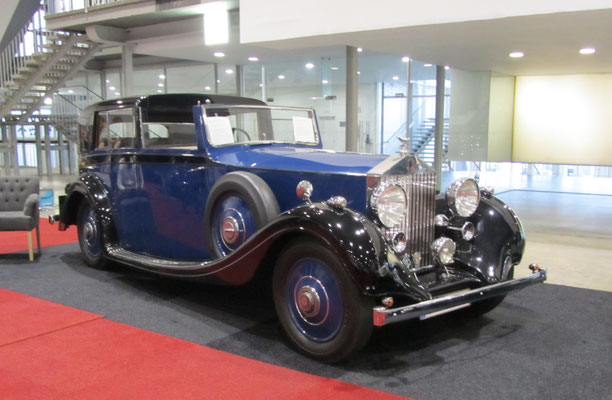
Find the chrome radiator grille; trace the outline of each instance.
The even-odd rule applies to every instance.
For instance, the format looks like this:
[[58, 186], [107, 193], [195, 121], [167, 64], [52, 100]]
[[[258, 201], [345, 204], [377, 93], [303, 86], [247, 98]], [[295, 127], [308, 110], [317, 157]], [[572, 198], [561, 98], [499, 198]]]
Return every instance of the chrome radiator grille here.
[[395, 184], [401, 186], [406, 192], [408, 205], [405, 217], [396, 227], [385, 230], [385, 235], [389, 241], [399, 232], [404, 232], [407, 239], [406, 253], [412, 256], [416, 252], [420, 252], [422, 258], [421, 265], [425, 266], [433, 264], [433, 258], [431, 254], [430, 246], [434, 239], [435, 233], [435, 227], [434, 223], [435, 213], [436, 173], [425, 172], [427, 173], [417, 173], [410, 175], [392, 175], [383, 177], [383, 181], [388, 184]]

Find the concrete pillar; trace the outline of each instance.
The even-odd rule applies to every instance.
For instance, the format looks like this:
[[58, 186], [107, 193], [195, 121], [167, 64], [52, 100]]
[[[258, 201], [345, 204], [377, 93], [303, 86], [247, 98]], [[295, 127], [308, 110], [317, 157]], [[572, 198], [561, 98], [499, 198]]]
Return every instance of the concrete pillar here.
[[358, 53], [356, 47], [350, 46], [346, 46], [346, 106], [345, 147], [347, 151], [357, 151], [358, 147], [359, 134], [358, 125]]
[[121, 82], [121, 97], [131, 96], [133, 93], [133, 60], [134, 44], [124, 44], [122, 47], [122, 59]]
[[438, 65], [436, 67], [436, 97], [435, 120], [435, 151], [434, 168], [438, 177], [437, 182], [437, 189], [441, 189], [442, 165], [444, 156], [443, 151], [444, 116], [444, 110], [445, 78], [445, 70], [444, 66]]

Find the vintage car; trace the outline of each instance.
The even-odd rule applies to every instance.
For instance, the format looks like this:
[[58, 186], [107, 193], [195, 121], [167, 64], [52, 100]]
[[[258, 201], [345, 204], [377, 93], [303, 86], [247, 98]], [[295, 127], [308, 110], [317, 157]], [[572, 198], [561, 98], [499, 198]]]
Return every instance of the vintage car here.
[[546, 270], [534, 264], [530, 275], [513, 279], [513, 268], [521, 259], [525, 244], [521, 222], [510, 208], [471, 178], [458, 179], [443, 193], [436, 193], [436, 172], [406, 150], [391, 156], [323, 150], [314, 109], [269, 106], [258, 100], [237, 97], [191, 94], [173, 94], [105, 101], [85, 109], [79, 119], [81, 174], [77, 181], [68, 185], [57, 219], [60, 231], [76, 224], [84, 262], [100, 269], [110, 260], [166, 276], [208, 280], [230, 285], [243, 285], [255, 279], [269, 280], [277, 315], [290, 341], [303, 353], [319, 360], [338, 361], [352, 354], [367, 342], [374, 327], [414, 318], [427, 318], [468, 306], [475, 315], [497, 307], [507, 293], [546, 280]]

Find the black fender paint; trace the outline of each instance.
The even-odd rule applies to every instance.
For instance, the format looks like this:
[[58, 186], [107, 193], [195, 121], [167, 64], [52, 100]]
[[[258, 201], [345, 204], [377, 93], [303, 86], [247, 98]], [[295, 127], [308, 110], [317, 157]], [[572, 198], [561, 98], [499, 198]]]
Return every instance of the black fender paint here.
[[94, 210], [97, 218], [103, 229], [104, 244], [115, 243], [117, 238], [112, 215], [112, 210], [111, 201], [107, 192], [102, 183], [94, 174], [86, 172], [80, 175], [78, 180], [68, 185], [66, 189], [66, 197], [62, 205], [60, 212], [60, 221], [65, 228], [71, 225], [76, 224], [77, 214], [80, 203], [84, 198], [90, 205]]
[[513, 210], [501, 200], [493, 196], [489, 198], [483, 196], [475, 213], [467, 218], [453, 216], [446, 203], [444, 195], [439, 195], [436, 199], [436, 213], [445, 214], [454, 226], [461, 226], [463, 222], [468, 221], [473, 222], [475, 229], [475, 237], [470, 241], [463, 240], [459, 232], [436, 228], [436, 237], [445, 236], [452, 238], [457, 244], [455, 259], [459, 264], [484, 282], [493, 283], [499, 281], [507, 271], [503, 271], [503, 262], [506, 255], [511, 256], [513, 265], [519, 263], [522, 257], [525, 245], [525, 239], [521, 224]]

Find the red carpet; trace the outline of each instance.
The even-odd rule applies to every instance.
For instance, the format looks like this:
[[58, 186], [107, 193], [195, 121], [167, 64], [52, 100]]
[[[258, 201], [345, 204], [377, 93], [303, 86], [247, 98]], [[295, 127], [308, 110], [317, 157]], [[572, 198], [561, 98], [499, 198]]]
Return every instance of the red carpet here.
[[[373, 399], [404, 399], [397, 396], [328, 378], [319, 377], [264, 363], [100, 318], [96, 315], [0, 289], [0, 336], [3, 340], [0, 345], [0, 398], [5, 399], [133, 399], [137, 398], [156, 399], [330, 399], [338, 400]], [[6, 325], [11, 324], [14, 333], [4, 334]], [[39, 329], [32, 328], [38, 321], [43, 322]]]
[[[76, 226], [72, 226], [63, 232], [59, 232], [57, 224], [50, 225], [47, 219], [40, 219], [40, 228], [41, 246], [44, 247], [72, 243], [78, 241]], [[0, 231], [0, 254], [4, 254], [16, 252], [27, 251], [28, 247], [27, 236], [27, 232], [23, 231]], [[36, 253], [37, 244], [35, 231], [33, 231], [33, 245]]]

